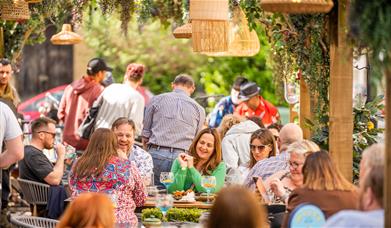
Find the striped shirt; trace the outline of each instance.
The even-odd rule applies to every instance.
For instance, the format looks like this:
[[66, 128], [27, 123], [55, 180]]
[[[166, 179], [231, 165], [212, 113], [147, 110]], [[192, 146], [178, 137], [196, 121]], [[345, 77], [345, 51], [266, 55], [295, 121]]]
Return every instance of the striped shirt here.
[[170, 147], [179, 149], [188, 150], [196, 134], [202, 129], [205, 119], [205, 110], [195, 101], [187, 95], [185, 91], [176, 88], [173, 92], [166, 93], [153, 97], [147, 106], [145, 111], [144, 122], [144, 127], [142, 132], [142, 136], [149, 139], [149, 144], [154, 144], [160, 146]]
[[245, 186], [250, 188], [251, 189], [255, 189], [255, 183], [253, 179], [253, 177], [260, 177], [264, 180], [275, 173], [282, 170], [286, 170], [289, 171], [289, 164], [290, 154], [287, 152], [283, 152], [278, 155], [270, 158], [269, 158], [258, 161], [255, 165], [250, 171], [244, 183]]

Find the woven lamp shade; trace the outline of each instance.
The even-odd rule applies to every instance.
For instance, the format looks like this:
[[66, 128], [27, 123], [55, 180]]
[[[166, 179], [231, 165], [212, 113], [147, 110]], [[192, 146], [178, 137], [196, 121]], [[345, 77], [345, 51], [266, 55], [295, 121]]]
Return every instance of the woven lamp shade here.
[[241, 57], [252, 56], [256, 55], [260, 49], [260, 42], [258, 37], [256, 31], [250, 31], [247, 19], [243, 11], [239, 7], [235, 7], [233, 11], [233, 18], [229, 25], [230, 30], [229, 35], [229, 44], [228, 51], [224, 52], [203, 52], [203, 54], [210, 56], [237, 56]]
[[70, 45], [79, 43], [82, 41], [82, 37], [76, 33], [72, 32], [72, 29], [70, 24], [64, 24], [62, 27], [62, 31], [52, 36], [50, 40], [51, 40], [52, 44], [57, 45]]
[[175, 29], [173, 32], [174, 37], [178, 39], [188, 39], [192, 37], [192, 25], [191, 23], [187, 23]]
[[333, 0], [261, 0], [261, 6], [265, 11], [272, 12], [277, 12], [295, 14], [318, 13], [328, 13], [332, 9], [333, 5]]
[[228, 20], [229, 16], [228, 11], [228, 0], [190, 0], [190, 11], [189, 15], [192, 22], [192, 46], [194, 52], [222, 52], [228, 50], [228, 33], [229, 29]]
[[30, 18], [30, 12], [28, 7], [28, 3], [22, 0], [16, 0], [12, 2], [4, 1], [0, 1], [0, 18], [4, 20], [26, 20]]

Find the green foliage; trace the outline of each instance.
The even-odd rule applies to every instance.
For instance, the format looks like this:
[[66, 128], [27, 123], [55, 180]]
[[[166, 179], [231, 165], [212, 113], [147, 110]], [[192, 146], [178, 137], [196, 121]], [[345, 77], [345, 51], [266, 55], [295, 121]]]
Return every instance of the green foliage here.
[[157, 218], [164, 221], [176, 221], [191, 222], [198, 223], [201, 215], [205, 210], [200, 209], [196, 208], [172, 208], [167, 211], [166, 218], [163, 218], [162, 212], [157, 208], [151, 208], [149, 209], [143, 209], [142, 212], [142, 219], [143, 221], [148, 218]]
[[[368, 47], [372, 50], [371, 55], [373, 64], [378, 67], [384, 67], [390, 64], [383, 64], [391, 62], [391, 37], [390, 33], [391, 29], [391, 1], [387, 0], [365, 1], [367, 0], [352, 0], [350, 9], [350, 34], [357, 47]], [[384, 58], [379, 58], [380, 53]]]
[[142, 63], [147, 67], [146, 74], [144, 78], [144, 84], [150, 88], [152, 92], [157, 93], [166, 92], [171, 90], [170, 84], [176, 75], [183, 73], [187, 73], [193, 76], [197, 80], [196, 69], [206, 63], [207, 58], [203, 56], [194, 54], [191, 49], [190, 40], [182, 40], [174, 39], [170, 30], [162, 27], [158, 21], [148, 25], [140, 26], [135, 22], [129, 24], [129, 32], [127, 37], [122, 36], [118, 25], [121, 23], [115, 15], [109, 16], [102, 16], [95, 11], [91, 16], [89, 21], [86, 21], [83, 28], [83, 33], [87, 44], [97, 55], [106, 59], [114, 69], [113, 74], [117, 82], [122, 82], [127, 64], [134, 62]]
[[354, 161], [353, 167], [354, 175], [354, 180], [358, 180], [359, 168], [359, 164], [361, 159], [361, 155], [364, 149], [368, 147], [373, 144], [377, 143], [378, 135], [384, 132], [384, 129], [376, 127], [376, 124], [379, 118], [379, 114], [384, 108], [383, 102], [385, 97], [379, 96], [373, 100], [365, 104], [360, 104], [356, 105], [353, 109], [354, 120], [353, 141], [354, 147], [353, 145]]
[[167, 220], [170, 221], [176, 221], [191, 222], [198, 223], [201, 215], [205, 210], [200, 209], [196, 208], [172, 208], [167, 211]]
[[162, 211], [161, 213], [160, 209], [156, 208], [146, 208], [148, 209], [143, 209], [142, 212], [142, 221], [143, 221], [148, 218], [157, 218], [161, 220], [162, 220], [163, 216]]

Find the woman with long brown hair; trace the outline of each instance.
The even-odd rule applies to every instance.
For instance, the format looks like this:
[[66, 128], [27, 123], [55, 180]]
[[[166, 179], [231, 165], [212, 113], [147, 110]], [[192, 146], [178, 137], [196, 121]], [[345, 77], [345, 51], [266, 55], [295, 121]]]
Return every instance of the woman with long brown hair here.
[[114, 207], [112, 202], [109, 197], [104, 194], [100, 193], [94, 193], [91, 192], [87, 193], [83, 193], [72, 201], [65, 212], [56, 228], [83, 228], [87, 227], [94, 228], [114, 228], [115, 224]]
[[252, 133], [250, 140], [250, 151], [251, 153], [250, 158], [250, 162], [248, 166], [250, 170], [257, 162], [266, 158], [269, 158], [276, 155], [277, 148], [274, 136], [271, 131], [265, 128], [261, 128]]
[[295, 209], [295, 207], [303, 203], [310, 203], [319, 207], [324, 213], [327, 218], [341, 210], [348, 209], [357, 209], [358, 195], [356, 187], [350, 182], [343, 177], [337, 166], [334, 165], [327, 151], [321, 150], [321, 151], [313, 153], [307, 156], [302, 170], [303, 174], [303, 186], [294, 190], [289, 197], [287, 209], [288, 213], [285, 219], [283, 227], [287, 227], [287, 223], [291, 212]]
[[216, 185], [210, 192], [217, 192], [223, 187], [225, 178], [226, 168], [225, 164], [222, 160], [221, 143], [219, 135], [216, 129], [206, 128], [201, 130], [192, 143], [189, 150], [189, 154], [181, 153], [172, 165], [171, 170], [174, 174], [175, 179], [173, 184], [169, 188], [169, 193], [178, 190], [185, 190], [194, 188], [198, 192], [207, 192], [201, 184], [201, 179], [202, 175], [216, 176]]
[[70, 174], [70, 185], [72, 192], [72, 196], [75, 197], [84, 192], [102, 192], [107, 194], [112, 200], [115, 207], [115, 211], [116, 223], [127, 226], [133, 227], [137, 226], [137, 218], [134, 213], [135, 207], [143, 205], [146, 197], [144, 190], [144, 186], [139, 173], [137, 169], [129, 160], [118, 157], [117, 152], [117, 138], [113, 132], [109, 129], [99, 128], [92, 135], [89, 143], [84, 153], [76, 162]]

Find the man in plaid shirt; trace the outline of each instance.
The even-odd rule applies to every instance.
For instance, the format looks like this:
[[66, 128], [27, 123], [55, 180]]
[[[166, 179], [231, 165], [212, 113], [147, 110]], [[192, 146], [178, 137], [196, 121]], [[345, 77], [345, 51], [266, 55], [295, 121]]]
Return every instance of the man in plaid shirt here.
[[248, 187], [255, 190], [255, 183], [253, 177], [261, 177], [264, 181], [268, 177], [277, 172], [281, 170], [285, 170], [289, 171], [289, 165], [288, 163], [290, 156], [286, 151], [287, 147], [291, 144], [295, 142], [303, 139], [303, 133], [301, 128], [297, 125], [293, 123], [288, 123], [281, 129], [280, 133], [280, 137], [279, 139], [281, 143], [280, 154], [270, 158], [261, 160], [262, 161], [257, 162], [255, 166], [251, 169], [244, 183]]

